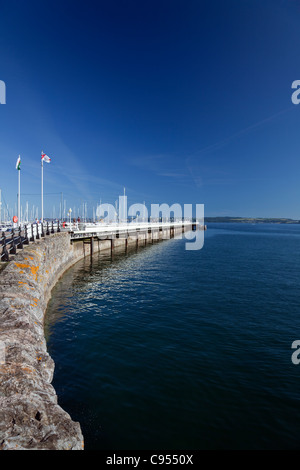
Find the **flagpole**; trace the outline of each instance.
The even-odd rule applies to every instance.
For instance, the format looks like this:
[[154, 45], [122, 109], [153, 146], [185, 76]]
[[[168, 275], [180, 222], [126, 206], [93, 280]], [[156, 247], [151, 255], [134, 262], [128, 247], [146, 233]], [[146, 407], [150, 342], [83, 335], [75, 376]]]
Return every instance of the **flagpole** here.
[[19, 225], [21, 224], [20, 215], [20, 175], [21, 171], [19, 168], [18, 173], [18, 219]]
[[43, 224], [43, 159], [41, 159], [41, 221]]
[[126, 210], [125, 209], [125, 186], [124, 189], [124, 222], [127, 223], [125, 215]]

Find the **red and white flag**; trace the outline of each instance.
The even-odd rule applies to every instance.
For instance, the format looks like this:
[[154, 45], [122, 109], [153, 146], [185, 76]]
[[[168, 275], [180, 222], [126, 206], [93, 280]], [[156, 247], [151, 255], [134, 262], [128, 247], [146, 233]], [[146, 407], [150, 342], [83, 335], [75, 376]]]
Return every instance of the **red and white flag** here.
[[50, 163], [51, 159], [50, 157], [42, 152], [41, 155], [41, 159], [43, 162]]

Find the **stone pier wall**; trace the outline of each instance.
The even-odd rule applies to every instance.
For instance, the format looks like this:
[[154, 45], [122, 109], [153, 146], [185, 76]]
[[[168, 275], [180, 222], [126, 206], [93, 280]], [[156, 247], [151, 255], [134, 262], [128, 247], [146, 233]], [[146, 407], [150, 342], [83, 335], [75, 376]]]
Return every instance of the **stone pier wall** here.
[[[113, 240], [113, 248], [110, 240], [92, 241], [84, 240], [70, 242], [70, 235], [66, 233], [57, 233], [35, 242], [17, 254], [0, 273], [0, 450], [80, 450], [84, 448], [84, 440], [79, 423], [75, 422], [58, 404], [56, 392], [51, 384], [54, 371], [54, 362], [48, 353], [44, 333], [44, 317], [47, 305], [51, 295], [51, 291], [61, 275], [72, 265], [82, 257], [95, 253], [128, 246], [149, 243], [170, 237], [170, 230], [160, 232], [139, 234], [138, 239], [133, 236], [126, 241], [122, 238]], [[171, 235], [182, 233], [180, 227]]]
[[52, 288], [60, 276], [75, 260], [68, 233], [55, 234], [36, 242], [17, 254], [0, 274], [0, 344], [2, 351], [0, 365], [0, 448], [4, 450], [45, 449], [56, 450], [83, 449], [83, 438], [79, 424], [72, 421], [71, 417], [58, 405], [56, 393], [51, 384], [54, 370], [54, 362], [48, 354], [44, 334], [44, 316]]

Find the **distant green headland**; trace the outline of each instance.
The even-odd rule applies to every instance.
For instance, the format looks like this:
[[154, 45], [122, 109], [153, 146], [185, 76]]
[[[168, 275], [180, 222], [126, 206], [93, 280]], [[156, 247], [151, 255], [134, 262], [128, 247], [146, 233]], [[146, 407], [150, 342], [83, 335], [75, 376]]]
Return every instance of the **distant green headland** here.
[[299, 224], [300, 220], [298, 220], [287, 218], [257, 218], [237, 217], [233, 217], [225, 216], [223, 217], [205, 217], [205, 223], [257, 223], [262, 223], [285, 224]]

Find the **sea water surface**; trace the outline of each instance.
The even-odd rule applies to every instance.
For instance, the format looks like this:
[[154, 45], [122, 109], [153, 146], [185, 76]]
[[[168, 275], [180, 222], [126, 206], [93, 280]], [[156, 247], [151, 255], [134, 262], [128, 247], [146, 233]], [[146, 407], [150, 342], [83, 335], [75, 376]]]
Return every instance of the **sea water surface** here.
[[67, 271], [55, 288], [47, 311], [45, 328], [49, 352], [56, 364], [53, 384], [57, 392], [60, 404], [82, 428], [86, 449], [151, 449], [300, 449], [300, 366], [292, 363], [292, 342], [300, 339], [300, 225], [209, 224], [202, 250], [188, 252], [185, 248], [186, 239], [173, 239], [122, 253], [95, 255], [79, 262]]

